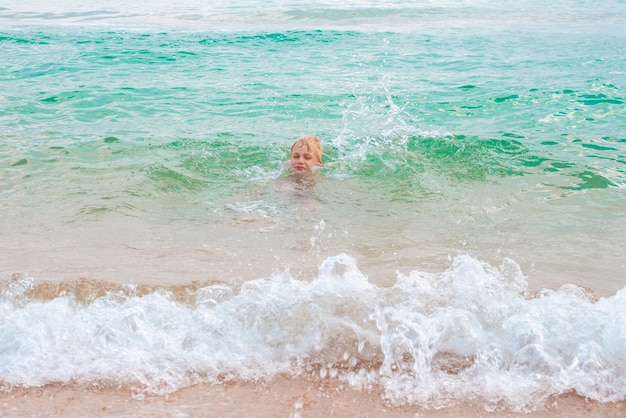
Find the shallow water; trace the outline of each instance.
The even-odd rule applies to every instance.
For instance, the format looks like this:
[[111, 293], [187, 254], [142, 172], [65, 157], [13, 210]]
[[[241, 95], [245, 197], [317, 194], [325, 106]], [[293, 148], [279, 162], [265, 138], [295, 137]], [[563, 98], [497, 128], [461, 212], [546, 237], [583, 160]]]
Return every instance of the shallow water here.
[[[144, 6], [124, 0], [101, 5], [89, 2], [71, 8], [64, 3], [11, 2], [0, 10], [1, 85], [0, 140], [1, 281], [0, 378], [4, 389], [70, 382], [128, 387], [137, 396], [169, 393], [196, 383], [269, 379], [281, 374], [337, 379], [357, 389], [375, 385], [390, 402], [432, 408], [472, 401], [519, 410], [535, 409], [549, 397], [572, 391], [601, 402], [624, 400], [624, 292], [626, 120], [624, 33], [625, 3], [567, 2], [398, 2], [250, 2], [201, 6], [183, 1]], [[308, 133], [320, 136], [324, 146], [324, 166], [303, 184], [291, 180], [286, 162], [291, 141]]]

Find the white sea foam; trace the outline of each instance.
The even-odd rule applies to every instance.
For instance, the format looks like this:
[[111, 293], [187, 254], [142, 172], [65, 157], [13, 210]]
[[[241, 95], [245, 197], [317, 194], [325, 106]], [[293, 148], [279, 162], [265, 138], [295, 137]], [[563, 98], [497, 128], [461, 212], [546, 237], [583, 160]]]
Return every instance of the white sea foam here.
[[626, 288], [614, 295], [594, 302], [584, 289], [571, 285], [529, 296], [526, 281], [517, 264], [507, 259], [497, 269], [469, 256], [457, 256], [449, 270], [437, 274], [415, 271], [398, 277], [394, 286], [386, 288], [374, 286], [359, 270], [354, 259], [342, 253], [321, 263], [318, 275], [309, 281], [297, 280], [287, 271], [250, 281], [238, 287], [223, 284], [203, 287], [195, 292], [193, 304], [178, 301], [170, 291], [160, 290], [141, 296], [129, 291], [112, 291], [89, 302], [80, 301], [70, 292], [47, 301], [27, 296], [34, 279], [24, 276], [6, 285], [0, 298], [0, 380], [4, 389], [16, 386], [32, 387], [57, 382], [123, 385], [130, 387], [138, 397], [146, 393], [164, 394], [198, 382], [269, 379], [281, 372], [296, 376], [304, 374], [346, 382], [357, 389], [379, 384], [393, 403], [440, 407], [466, 402], [479, 402], [489, 408], [504, 405], [519, 411], [538, 407], [548, 396], [572, 391], [599, 401], [621, 401], [626, 393]]

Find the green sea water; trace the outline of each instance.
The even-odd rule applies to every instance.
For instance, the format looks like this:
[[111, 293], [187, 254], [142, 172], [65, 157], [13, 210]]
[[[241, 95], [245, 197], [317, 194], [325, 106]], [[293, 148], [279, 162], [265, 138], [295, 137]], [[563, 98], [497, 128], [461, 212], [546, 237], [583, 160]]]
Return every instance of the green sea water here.
[[[623, 1], [539, 2], [426, 1], [414, 2], [250, 1], [231, 3], [155, 2], [150, 6], [119, 0], [103, 4], [87, 1], [77, 5], [23, 1], [0, 6], [0, 306], [5, 315], [0, 323], [0, 390], [71, 382], [129, 387], [134, 394], [166, 394], [197, 383], [266, 379], [284, 373], [295, 378], [311, 371], [323, 379], [333, 373], [358, 388], [379, 385], [392, 403], [437, 408], [478, 400], [493, 409], [534, 410], [549, 397], [572, 392], [601, 402], [624, 400], [624, 282], [626, 239], [626, 8]], [[287, 162], [292, 141], [305, 134], [321, 137], [325, 162], [306, 183], [292, 180]], [[447, 358], [463, 370], [445, 374]], [[60, 359], [59, 367], [47, 367], [48, 358]]]
[[[582, 277], [589, 286], [596, 280], [622, 283], [624, 249], [625, 115], [623, 37], [612, 34], [583, 34], [510, 29], [489, 32], [475, 29], [408, 33], [317, 30], [198, 32], [28, 27], [2, 31], [0, 40], [3, 53], [1, 135], [3, 237], [10, 257], [3, 259], [2, 274], [47, 267], [18, 262], [31, 247], [38, 253], [57, 247], [56, 240], [75, 240], [71, 230], [87, 222], [107, 230], [107, 217], [145, 226], [136, 231], [136, 240], [154, 241], [150, 229], [179, 222], [183, 231], [191, 225], [223, 222], [242, 213], [224, 214], [223, 208], [234, 200], [266, 208], [253, 215], [279, 222], [281, 205], [263, 191], [259, 200], [245, 195], [265, 190], [286, 173], [287, 148], [300, 135], [317, 134], [324, 143], [323, 187], [316, 196], [329, 219], [318, 218], [336, 229], [330, 247], [341, 251], [373, 246], [363, 257], [378, 256], [395, 265], [394, 257], [381, 256], [397, 245], [412, 252], [400, 264], [412, 265], [422, 252], [441, 260], [458, 251], [503, 252], [536, 266], [535, 251], [545, 255], [562, 271], [582, 257], [596, 262], [599, 250], [603, 277]], [[361, 199], [373, 199], [371, 213], [364, 207], [360, 226], [349, 226], [340, 207], [364, 206]], [[108, 246], [80, 229], [86, 247]], [[373, 244], [388, 224], [393, 224], [381, 247]], [[219, 232], [219, 237], [247, 234], [236, 230]], [[247, 244], [254, 255], [257, 237], [251, 236]], [[210, 226], [202, 245], [212, 246]], [[188, 247], [187, 233], [174, 246]], [[438, 225], [430, 230], [410, 224]]]

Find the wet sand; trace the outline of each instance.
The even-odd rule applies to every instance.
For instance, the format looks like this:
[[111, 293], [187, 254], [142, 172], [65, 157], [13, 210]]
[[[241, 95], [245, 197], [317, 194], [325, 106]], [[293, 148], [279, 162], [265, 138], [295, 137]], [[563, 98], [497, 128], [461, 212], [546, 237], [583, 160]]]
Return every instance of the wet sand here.
[[549, 400], [541, 410], [529, 412], [517, 412], [504, 410], [488, 411], [477, 405], [466, 404], [440, 410], [428, 410], [414, 406], [392, 406], [386, 403], [378, 391], [352, 390], [328, 381], [324, 382], [301, 379], [279, 378], [270, 382], [214, 385], [199, 385], [162, 396], [148, 396], [143, 399], [133, 398], [128, 390], [122, 389], [100, 388], [96, 389], [73, 385], [52, 385], [40, 388], [15, 389], [0, 392], [0, 409], [2, 417], [171, 417], [175, 418], [198, 417], [407, 417], [465, 417], [469, 418], [514, 417], [543, 418], [564, 417], [626, 417], [626, 402], [604, 404], [588, 400], [573, 394], [563, 395]]

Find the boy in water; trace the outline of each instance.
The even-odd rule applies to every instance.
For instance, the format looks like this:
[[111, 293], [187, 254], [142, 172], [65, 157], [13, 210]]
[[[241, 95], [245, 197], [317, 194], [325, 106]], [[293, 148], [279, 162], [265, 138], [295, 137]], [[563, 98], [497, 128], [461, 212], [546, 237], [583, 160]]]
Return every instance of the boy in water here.
[[291, 148], [290, 161], [290, 165], [294, 172], [310, 172], [317, 165], [322, 164], [322, 149], [320, 139], [314, 136], [308, 136], [297, 139], [293, 144]]

